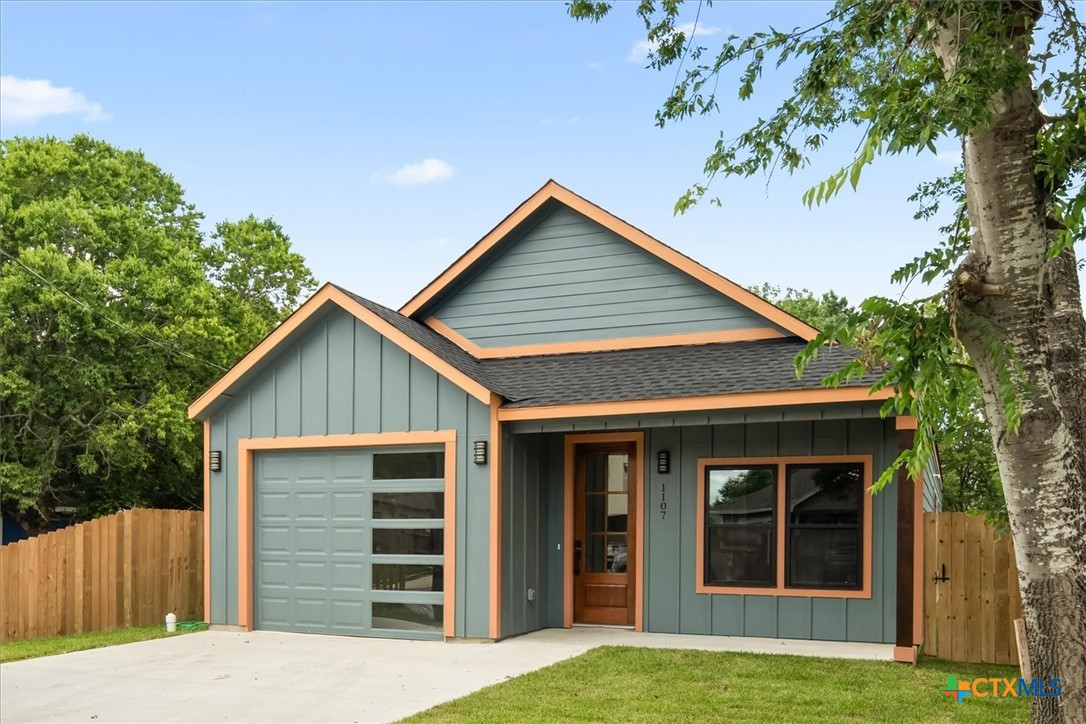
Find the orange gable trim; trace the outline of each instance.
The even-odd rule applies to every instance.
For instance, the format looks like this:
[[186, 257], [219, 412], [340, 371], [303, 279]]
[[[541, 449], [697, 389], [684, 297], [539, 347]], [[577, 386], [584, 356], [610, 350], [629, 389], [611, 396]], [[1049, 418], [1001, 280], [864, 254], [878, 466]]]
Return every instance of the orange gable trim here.
[[522, 222], [549, 200], [555, 199], [638, 246], [645, 251], [684, 272], [736, 302], [803, 339], [810, 340], [818, 334], [817, 330], [740, 286], [696, 262], [679, 252], [553, 181], [548, 182], [401, 308], [400, 312], [409, 316], [414, 315], [450, 284], [458, 278]]
[[581, 341], [533, 344], [488, 348], [481, 347], [465, 337], [435, 317], [430, 317], [424, 323], [478, 359], [488, 359], [623, 350], [763, 340], [781, 338], [785, 336], [775, 329], [767, 327], [723, 331]]
[[705, 411], [741, 408], [871, 401], [884, 400], [892, 396], [892, 390], [884, 389], [873, 393], [866, 387], [847, 387], [843, 388], [824, 388], [792, 391], [775, 391], [678, 398], [576, 404], [519, 408], [502, 408], [498, 410], [498, 419], [502, 421], [516, 421], [539, 420], [573, 417], [590, 417], [620, 415], [637, 415], [659, 413]]
[[325, 284], [312, 296], [188, 407], [189, 419], [198, 418], [217, 398], [238, 381], [263, 358], [275, 350], [288, 336], [329, 302], [336, 304], [483, 403], [489, 404], [492, 392], [451, 365], [366, 308], [331, 284]]

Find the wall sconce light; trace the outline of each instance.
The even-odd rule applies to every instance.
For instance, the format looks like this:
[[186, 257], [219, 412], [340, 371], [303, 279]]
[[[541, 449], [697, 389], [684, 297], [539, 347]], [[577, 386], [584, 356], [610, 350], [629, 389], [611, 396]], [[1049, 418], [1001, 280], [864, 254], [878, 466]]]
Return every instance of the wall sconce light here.
[[478, 465], [485, 465], [487, 462], [487, 441], [483, 440], [478, 440], [473, 442], [473, 462]]
[[212, 472], [221, 472], [222, 466], [222, 452], [218, 450], [213, 450], [209, 452], [209, 470]]
[[660, 474], [670, 474], [670, 452], [666, 450], [662, 450], [657, 453], [657, 472]]

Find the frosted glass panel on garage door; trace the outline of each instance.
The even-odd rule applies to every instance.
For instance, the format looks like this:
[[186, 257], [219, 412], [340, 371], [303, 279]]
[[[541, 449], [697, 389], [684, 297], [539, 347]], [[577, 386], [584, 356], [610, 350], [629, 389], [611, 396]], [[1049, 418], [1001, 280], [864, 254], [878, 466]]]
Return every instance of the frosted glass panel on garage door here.
[[414, 638], [442, 638], [444, 565], [444, 464], [442, 451], [422, 448], [261, 452], [254, 457], [254, 619], [256, 628], [297, 632]]

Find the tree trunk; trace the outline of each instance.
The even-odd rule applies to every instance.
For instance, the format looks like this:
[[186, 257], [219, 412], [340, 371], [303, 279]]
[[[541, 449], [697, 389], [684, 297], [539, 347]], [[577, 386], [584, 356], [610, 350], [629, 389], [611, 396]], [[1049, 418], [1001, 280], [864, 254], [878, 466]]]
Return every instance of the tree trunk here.
[[[990, 126], [967, 133], [964, 145], [966, 191], [973, 246], [950, 289], [960, 337], [973, 359], [979, 375], [1005, 494], [1019, 575], [1033, 678], [1060, 679], [1063, 693], [1058, 697], [1033, 697], [1030, 716], [1034, 722], [1086, 722], [1086, 331], [1074, 252], [1070, 248], [1051, 260], [1046, 258], [1051, 238], [1046, 226], [1047, 199], [1035, 173], [1037, 137], [1043, 123], [1033, 89], [1026, 85], [992, 99], [993, 118]], [[1028, 389], [1020, 389], [1023, 413], [1016, 433], [1004, 407], [1005, 373], [1019, 364]], [[946, 72], [951, 74], [960, 30], [947, 26], [939, 34], [934, 45]], [[1008, 38], [1009, 50], [1025, 54], [1032, 23], [1019, 38]]]

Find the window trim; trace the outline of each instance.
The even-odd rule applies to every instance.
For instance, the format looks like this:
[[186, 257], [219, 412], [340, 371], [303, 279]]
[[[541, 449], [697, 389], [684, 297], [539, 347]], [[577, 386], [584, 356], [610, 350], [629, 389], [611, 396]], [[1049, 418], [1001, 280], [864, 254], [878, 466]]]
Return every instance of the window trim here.
[[[871, 493], [873, 462], [873, 455], [825, 455], [821, 456], [724, 457], [716, 458], [699, 458], [697, 462], [695, 584], [697, 593], [794, 597], [860, 598], [869, 600], [872, 596], [873, 502]], [[863, 505], [861, 523], [861, 563], [862, 585], [859, 589], [826, 588], [794, 588], [786, 586], [786, 555], [787, 465], [809, 465], [822, 463], [829, 464], [850, 463], [863, 465]], [[709, 468], [719, 466], [760, 466], [777, 467], [776, 492], [775, 550], [776, 554], [776, 586], [735, 586], [705, 583], [705, 570], [707, 529], [706, 522], [706, 502], [707, 472]]]

